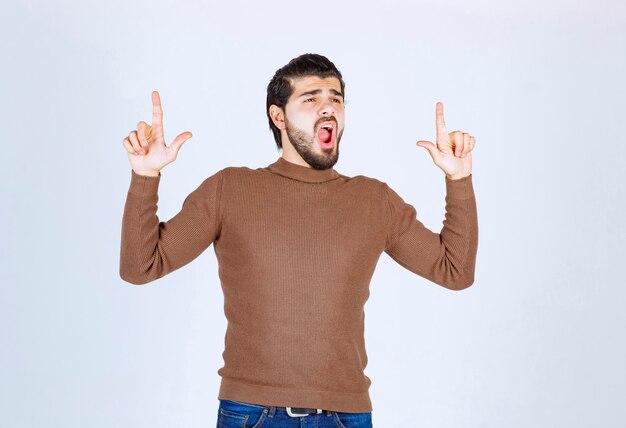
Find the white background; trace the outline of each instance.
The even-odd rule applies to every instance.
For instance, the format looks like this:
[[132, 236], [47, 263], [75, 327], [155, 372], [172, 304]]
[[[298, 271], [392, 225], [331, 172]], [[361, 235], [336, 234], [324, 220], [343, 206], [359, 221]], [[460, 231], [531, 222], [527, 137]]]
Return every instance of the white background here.
[[222, 295], [212, 246], [188, 266], [141, 288], [124, 282], [118, 276], [121, 221], [131, 170], [121, 142], [140, 120], [151, 121], [151, 90], [161, 92], [167, 142], [186, 129], [195, 135], [183, 147], [176, 162], [162, 170], [158, 217], [170, 219], [202, 180], [225, 166], [263, 167], [279, 157], [265, 115], [266, 86], [276, 69], [306, 51], [327, 55], [343, 73], [346, 84], [346, 128], [336, 169], [345, 175], [367, 175], [386, 182], [417, 209], [419, 220], [438, 233], [444, 217], [445, 176], [416, 141], [435, 138], [435, 102], [443, 101], [448, 131], [462, 130], [478, 137], [473, 156], [473, 180], [479, 215], [479, 245], [474, 286], [460, 292], [449, 291], [408, 271], [383, 254], [372, 280], [370, 300], [366, 303], [366, 339], [374, 424], [379, 427], [618, 427], [624, 424], [626, 339], [624, 260], [626, 65], [626, 8], [621, 1], [503, 1], [342, 2], [92, 1], [4, 1], [0, 7], [0, 119], [1, 165], [0, 425], [10, 427], [215, 427], [225, 326]]

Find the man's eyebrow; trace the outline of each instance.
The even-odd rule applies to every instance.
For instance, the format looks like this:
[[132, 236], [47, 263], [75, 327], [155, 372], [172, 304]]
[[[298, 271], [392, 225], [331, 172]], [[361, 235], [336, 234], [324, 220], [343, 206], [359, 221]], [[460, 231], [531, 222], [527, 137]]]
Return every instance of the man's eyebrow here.
[[[320, 93], [321, 91], [321, 89], [317, 89], [309, 91], [303, 93], [298, 96], [298, 98], [309, 95], [315, 95]], [[330, 91], [333, 94], [337, 96], [339, 96], [343, 98], [343, 94], [340, 92], [336, 90], [331, 88]]]

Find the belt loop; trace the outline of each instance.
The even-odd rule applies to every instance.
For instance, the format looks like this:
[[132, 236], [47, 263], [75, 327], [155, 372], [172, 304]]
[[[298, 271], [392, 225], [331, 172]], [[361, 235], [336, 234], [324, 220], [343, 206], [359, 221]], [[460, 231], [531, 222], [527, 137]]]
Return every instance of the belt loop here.
[[276, 407], [274, 406], [269, 406], [269, 408], [268, 417], [273, 418], [274, 415], [276, 411]]

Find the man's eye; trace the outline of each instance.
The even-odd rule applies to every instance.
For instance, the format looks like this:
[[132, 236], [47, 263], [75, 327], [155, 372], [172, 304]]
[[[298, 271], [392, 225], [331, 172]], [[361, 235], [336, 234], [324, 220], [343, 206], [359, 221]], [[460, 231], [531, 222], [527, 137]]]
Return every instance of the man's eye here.
[[312, 98], [308, 98], [304, 100], [306, 101], [305, 102], [311, 101], [314, 99]]
[[338, 103], [341, 103], [341, 100], [336, 98], [332, 100], [336, 102]]

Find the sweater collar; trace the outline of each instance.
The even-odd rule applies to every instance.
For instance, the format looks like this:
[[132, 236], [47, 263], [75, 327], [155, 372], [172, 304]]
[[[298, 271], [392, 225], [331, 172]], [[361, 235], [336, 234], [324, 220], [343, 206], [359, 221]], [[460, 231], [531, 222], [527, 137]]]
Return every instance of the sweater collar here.
[[290, 162], [286, 160], [281, 156], [273, 163], [267, 166], [268, 169], [273, 172], [282, 176], [305, 182], [314, 183], [319, 183], [329, 181], [338, 178], [339, 176], [338, 172], [331, 168], [323, 170], [319, 170]]

